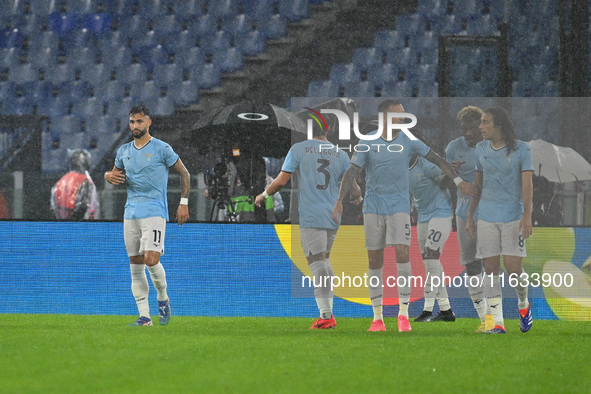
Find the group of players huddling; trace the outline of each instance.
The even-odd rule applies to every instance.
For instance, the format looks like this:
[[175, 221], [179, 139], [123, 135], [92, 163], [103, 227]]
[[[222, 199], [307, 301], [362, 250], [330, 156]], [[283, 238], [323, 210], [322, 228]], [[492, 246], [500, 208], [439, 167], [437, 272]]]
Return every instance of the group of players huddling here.
[[[526, 332], [532, 327], [532, 315], [528, 297], [527, 281], [522, 269], [522, 258], [526, 256], [525, 241], [532, 233], [531, 213], [533, 164], [528, 143], [518, 140], [509, 113], [498, 106], [484, 110], [470, 105], [457, 114], [464, 135], [448, 143], [444, 160], [419, 139], [412, 139], [404, 133], [395, 131], [388, 141], [386, 126], [377, 142], [387, 147], [392, 144], [400, 145], [404, 149], [381, 149], [355, 152], [352, 157], [327, 141], [328, 130], [314, 130], [314, 138], [292, 146], [276, 179], [256, 199], [257, 205], [281, 189], [295, 172], [298, 177], [298, 185], [301, 243], [313, 277], [314, 292], [320, 315], [310, 329], [329, 329], [337, 326], [332, 310], [334, 292], [330, 282], [322, 279], [334, 275], [329, 258], [343, 211], [343, 199], [348, 196], [353, 204], [363, 203], [365, 242], [369, 263], [369, 293], [374, 315], [369, 331], [386, 331], [383, 316], [383, 284], [382, 277], [385, 246], [394, 246], [398, 278], [407, 278], [398, 282], [399, 313], [397, 329], [401, 332], [411, 331], [408, 312], [411, 290], [411, 266], [409, 262], [411, 196], [418, 214], [417, 235], [427, 274], [424, 310], [414, 322], [455, 321], [444, 283], [431, 281], [435, 277], [442, 277], [443, 270], [439, 257], [452, 228], [452, 205], [448, 186], [456, 184], [458, 192], [456, 219], [461, 265], [466, 267], [468, 291], [481, 322], [476, 331], [494, 334], [506, 333], [503, 316], [501, 285], [499, 277], [501, 255], [507, 275], [513, 275], [520, 316], [519, 323], [522, 332]], [[377, 107], [384, 125], [388, 124], [388, 113], [403, 113], [403, 105], [398, 100], [385, 100]], [[365, 194], [363, 198], [356, 180], [363, 167], [365, 171]], [[436, 300], [441, 313], [434, 317], [432, 312]], [[404, 118], [393, 118], [392, 123], [403, 123]], [[340, 189], [337, 181], [342, 178]]]

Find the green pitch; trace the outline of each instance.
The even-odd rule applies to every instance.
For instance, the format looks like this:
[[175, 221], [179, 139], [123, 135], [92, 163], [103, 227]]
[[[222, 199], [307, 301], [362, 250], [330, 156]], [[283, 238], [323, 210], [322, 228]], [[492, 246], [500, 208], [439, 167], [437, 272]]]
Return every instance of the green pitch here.
[[429, 391], [448, 392], [587, 392], [591, 386], [591, 323], [579, 322], [537, 321], [528, 334], [521, 334], [516, 320], [506, 321], [508, 335], [488, 335], [472, 333], [478, 324], [476, 319], [460, 319], [453, 323], [414, 323], [411, 333], [397, 333], [395, 318], [386, 318], [387, 332], [366, 332], [371, 319], [353, 319], [337, 318], [337, 328], [333, 330], [308, 330], [314, 319], [278, 318], [228, 318], [176, 317], [166, 326], [140, 327], [127, 327], [137, 318], [126, 316], [18, 315], [0, 314], [0, 392], [12, 393], [29, 392], [223, 392], [371, 392], [385, 390], [403, 392]]

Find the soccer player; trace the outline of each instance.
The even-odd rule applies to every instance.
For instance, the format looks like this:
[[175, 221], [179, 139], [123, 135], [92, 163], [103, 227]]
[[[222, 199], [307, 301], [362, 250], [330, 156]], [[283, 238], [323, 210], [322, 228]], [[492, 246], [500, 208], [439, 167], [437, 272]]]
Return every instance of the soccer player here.
[[[481, 322], [476, 331], [483, 333], [493, 328], [494, 322], [489, 310], [484, 292], [482, 276], [482, 261], [476, 258], [476, 239], [471, 238], [466, 231], [466, 223], [470, 200], [470, 195], [463, 200], [457, 200], [456, 213], [457, 234], [460, 252], [460, 264], [466, 268], [468, 291]], [[445, 149], [446, 159], [458, 173], [463, 180], [472, 183], [476, 174], [475, 151], [476, 144], [483, 139], [479, 127], [483, 111], [477, 106], [468, 106], [461, 109], [457, 115], [462, 131], [462, 136], [451, 141]], [[478, 208], [474, 214], [474, 219], [478, 220]], [[450, 183], [450, 179], [446, 177]]]
[[136, 301], [140, 317], [132, 326], [152, 326], [152, 321], [150, 317], [148, 299], [149, 287], [145, 271], [147, 267], [157, 292], [160, 325], [168, 324], [171, 316], [170, 302], [167, 293], [167, 285], [165, 271], [160, 261], [160, 257], [164, 252], [165, 229], [168, 218], [167, 187], [169, 167], [173, 169], [181, 175], [181, 197], [177, 212], [178, 225], [182, 225], [188, 218], [188, 199], [190, 188], [190, 175], [179, 157], [168, 144], [150, 135], [149, 128], [152, 122], [149, 109], [142, 104], [131, 108], [129, 115], [129, 124], [134, 141], [123, 145], [118, 149], [113, 169], [105, 173], [105, 180], [114, 185], [127, 183], [127, 199], [124, 216], [124, 240], [130, 263], [132, 292]]
[[[363, 209], [365, 237], [369, 263], [369, 292], [374, 314], [374, 319], [368, 331], [385, 331], [382, 303], [383, 295], [382, 277], [384, 258], [384, 249], [387, 245], [395, 247], [398, 279], [399, 306], [398, 327], [399, 331], [412, 331], [408, 317], [408, 308], [411, 290], [410, 286], [411, 268], [409, 261], [409, 251], [411, 230], [410, 225], [409, 174], [408, 167], [411, 156], [419, 155], [434, 163], [459, 186], [463, 195], [474, 192], [472, 185], [462, 181], [450, 165], [420, 140], [413, 140], [399, 130], [394, 130], [390, 141], [387, 140], [387, 129], [388, 113], [402, 113], [404, 109], [400, 101], [388, 99], [380, 104], [378, 110], [383, 118], [382, 136], [372, 142], [370, 150], [360, 149], [352, 156], [350, 167], [343, 179], [333, 213], [335, 219], [342, 215], [342, 201], [349, 191], [352, 184], [362, 167], [366, 167], [366, 189]], [[392, 118], [392, 124], [404, 124], [404, 118]]]
[[[442, 170], [434, 164], [421, 157], [414, 156], [409, 164], [409, 187], [418, 216], [417, 232], [420, 250], [427, 273], [424, 290], [424, 306], [422, 314], [414, 320], [418, 322], [441, 321], [455, 321], [455, 316], [450, 305], [447, 290], [443, 281], [444, 275], [442, 264], [439, 259], [444, 245], [448, 238], [451, 231], [452, 212], [451, 195], [443, 183], [440, 188], [439, 180]], [[434, 318], [432, 312], [436, 298], [441, 312]]]
[[[268, 197], [278, 192], [290, 180], [292, 173], [297, 173], [298, 179], [298, 189], [301, 243], [313, 277], [315, 299], [321, 316], [312, 324], [311, 329], [333, 329], [336, 325], [332, 310], [334, 292], [331, 287], [334, 272], [329, 260], [330, 252], [336, 236], [340, 221], [332, 218], [331, 210], [336, 200], [338, 192], [338, 182], [350, 165], [350, 160], [346, 152], [339, 149], [327, 140], [327, 130], [321, 130], [315, 127], [313, 131], [313, 139], [294, 144], [288, 152], [280, 173], [264, 192], [256, 196], [255, 203], [260, 207]], [[358, 199], [362, 198], [357, 186], [356, 187]]]
[[[525, 240], [532, 234], [531, 212], [532, 206], [532, 185], [533, 165], [530, 149], [527, 143], [516, 139], [516, 133], [508, 112], [498, 106], [485, 110], [481, 117], [480, 130], [485, 140], [476, 145], [476, 173], [473, 184], [482, 190], [481, 196], [474, 197], [471, 201], [467, 218], [466, 229], [469, 235], [474, 236], [477, 230], [477, 258], [484, 259], [485, 276], [484, 287], [487, 300], [494, 318], [494, 328], [486, 332], [497, 334], [506, 333], [503, 317], [501, 285], [499, 280], [500, 266], [500, 256], [502, 255], [505, 268], [509, 276], [517, 276], [515, 287], [518, 298], [521, 331], [526, 332], [531, 328], [533, 320], [529, 303], [527, 282], [522, 267], [522, 258], [526, 256]], [[478, 224], [477, 228], [474, 220], [475, 208], [479, 208]]]

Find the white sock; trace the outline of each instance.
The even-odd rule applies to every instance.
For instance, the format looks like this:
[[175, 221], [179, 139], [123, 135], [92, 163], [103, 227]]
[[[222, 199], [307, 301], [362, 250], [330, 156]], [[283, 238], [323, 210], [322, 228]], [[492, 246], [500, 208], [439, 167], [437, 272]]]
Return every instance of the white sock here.
[[374, 321], [379, 320], [383, 320], [383, 293], [382, 276], [383, 268], [373, 269], [370, 268], [368, 272], [369, 276], [368, 280], [369, 286], [369, 293], [374, 315]]
[[424, 306], [423, 310], [426, 311], [432, 312], [435, 301], [438, 291], [438, 286], [434, 286], [433, 277], [438, 276], [438, 269], [437, 264], [438, 260], [430, 259], [425, 259], [424, 263], [426, 270], [426, 274], [427, 274], [424, 291]]
[[[410, 262], [406, 263], [397, 263], [397, 282], [399, 298], [399, 316], [404, 316], [408, 318], [408, 309], [410, 301], [411, 287], [410, 278], [412, 274]], [[400, 286], [399, 282], [401, 278], [405, 278], [402, 279], [404, 286]]]
[[447, 311], [451, 309], [447, 288], [444, 282], [444, 273], [442, 265], [439, 259], [437, 260], [438, 276], [440, 279], [437, 296], [437, 301], [441, 312], [442, 311]]
[[[525, 274], [524, 276], [519, 278], [518, 283], [515, 287], [515, 290], [517, 294], [518, 298], [518, 308], [521, 309], [526, 309], [529, 303], [528, 300], [528, 284], [525, 278]], [[523, 269], [521, 273], [524, 273]]]
[[315, 289], [314, 293], [317, 305], [322, 319], [330, 319], [332, 315], [329, 298], [330, 294], [330, 276], [324, 260], [320, 261], [316, 261], [309, 265], [311, 271], [313, 276], [313, 281]]
[[[472, 300], [474, 306], [480, 319], [483, 323], [485, 320], [485, 314], [487, 314], [487, 305], [488, 305], [485, 294], [483, 285], [482, 274], [470, 276], [466, 277], [468, 282], [467, 285], [469, 294]], [[490, 314], [490, 310], [488, 313]]]
[[502, 302], [502, 295], [499, 278], [499, 275], [492, 275], [492, 281], [490, 274], [486, 274], [484, 281], [484, 288], [487, 300], [494, 319], [495, 326], [498, 325], [504, 327], [503, 311]]
[[147, 277], [145, 271], [145, 264], [130, 264], [131, 278], [131, 283], [132, 293], [136, 301], [140, 317], [142, 316], [150, 318], [149, 303], [148, 304], [149, 287]]
[[[334, 272], [329, 259], [327, 258], [325, 261], [326, 266], [328, 271], [331, 278], [334, 276]], [[330, 308], [332, 312], [333, 308], [334, 290], [334, 289], [331, 288], [329, 297], [330, 304]]]
[[166, 276], [165, 271], [161, 263], [156, 264], [158, 265], [152, 266], [148, 266], [148, 270], [150, 274], [152, 282], [157, 291], [157, 301], [164, 301], [168, 300], [167, 292], [166, 291], [167, 287]]

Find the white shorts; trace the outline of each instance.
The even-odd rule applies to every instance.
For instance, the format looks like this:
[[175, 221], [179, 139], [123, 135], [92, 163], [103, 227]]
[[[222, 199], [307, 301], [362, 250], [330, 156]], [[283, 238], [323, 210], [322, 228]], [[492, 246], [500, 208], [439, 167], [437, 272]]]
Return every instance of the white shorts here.
[[442, 252], [443, 247], [449, 236], [452, 228], [451, 223], [452, 217], [448, 217], [446, 218], [433, 218], [427, 222], [419, 222], [417, 226], [417, 231], [419, 246], [422, 255], [425, 251], [425, 247], [435, 251]]
[[526, 257], [525, 239], [519, 231], [519, 220], [506, 223], [493, 223], [479, 220], [477, 231], [477, 258], [485, 258], [495, 256], [507, 256]]
[[397, 213], [389, 216], [373, 214], [364, 214], [364, 227], [367, 250], [376, 250], [383, 249], [387, 246], [393, 246], [399, 244], [410, 245], [411, 241], [410, 213]]
[[[466, 231], [466, 221], [456, 215], [457, 234], [460, 252], [460, 262], [462, 266], [466, 266], [466, 265], [475, 261], [479, 260], [476, 256], [477, 241], [477, 237], [471, 238]], [[476, 223], [476, 227], [478, 228], [478, 223]]]
[[318, 228], [300, 228], [300, 233], [301, 243], [306, 257], [319, 254], [323, 252], [330, 252], [336, 238], [337, 230]]
[[154, 251], [159, 252], [162, 256], [164, 253], [164, 244], [166, 225], [166, 219], [161, 217], [151, 217], [142, 219], [124, 219], [124, 238], [127, 253], [129, 257], [143, 255], [145, 251]]

